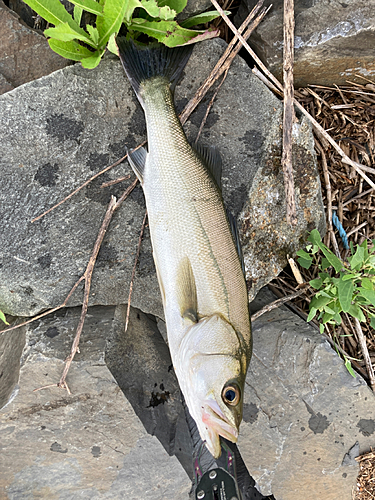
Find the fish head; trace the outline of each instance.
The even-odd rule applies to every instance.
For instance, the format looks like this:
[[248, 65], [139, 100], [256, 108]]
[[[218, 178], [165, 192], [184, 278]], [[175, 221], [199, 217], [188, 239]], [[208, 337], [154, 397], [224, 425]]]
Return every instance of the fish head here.
[[241, 341], [241, 337], [227, 321], [219, 315], [216, 314], [202, 320], [190, 327], [181, 344], [176, 371], [190, 413], [197, 425], [201, 438], [213, 456], [217, 459], [221, 453], [220, 436], [232, 442], [236, 442], [238, 437], [238, 430], [242, 417], [244, 384], [249, 358], [248, 351]]

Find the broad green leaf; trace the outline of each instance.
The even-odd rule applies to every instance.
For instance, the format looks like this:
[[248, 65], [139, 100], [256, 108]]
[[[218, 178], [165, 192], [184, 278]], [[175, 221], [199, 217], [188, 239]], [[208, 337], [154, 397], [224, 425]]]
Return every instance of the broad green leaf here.
[[84, 31], [85, 35], [78, 33], [70, 27], [68, 23], [63, 23], [53, 28], [49, 28], [44, 31], [45, 36], [56, 40], [63, 41], [71, 41], [77, 39], [82, 41], [96, 48], [96, 45]]
[[311, 267], [312, 263], [312, 259], [305, 259], [301, 257], [297, 259], [297, 261], [300, 266], [306, 269], [309, 269]]
[[351, 305], [348, 312], [350, 315], [358, 319], [359, 321], [364, 322], [366, 321], [366, 319], [360, 307], [356, 304], [351, 304]]
[[[310, 234], [308, 238], [309, 241], [318, 246], [325, 256], [330, 265], [332, 265], [337, 273], [343, 268], [344, 268], [344, 264], [323, 244], [321, 240], [320, 234], [315, 228]], [[323, 266], [323, 260], [322, 262], [322, 268]]]
[[341, 315], [339, 313], [335, 313], [334, 318], [333, 318], [336, 324], [337, 323], [339, 325], [341, 324], [342, 320]]
[[325, 312], [323, 315], [322, 321], [323, 323], [327, 323], [327, 322], [331, 321], [334, 316], [334, 314]]
[[349, 280], [354, 280], [360, 277], [362, 275], [359, 273], [354, 274], [350, 273], [346, 273], [342, 276], [342, 280], [346, 281]]
[[347, 370], [353, 378], [356, 378], [356, 375], [352, 367], [350, 360], [346, 357], [344, 357], [345, 361], [345, 366]]
[[320, 295], [320, 296], [315, 295], [311, 301], [310, 306], [310, 308], [315, 307], [313, 308], [319, 309], [323, 307], [332, 301], [332, 297], [328, 296], [329, 297], [325, 296]]
[[25, 3], [33, 10], [48, 22], [56, 26], [62, 23], [66, 22], [70, 23], [70, 21], [74, 22], [70, 15], [59, 0], [25, 0]]
[[6, 320], [6, 318], [3, 312], [0, 309], [0, 320], [4, 322], [6, 325], [10, 325], [9, 324]]
[[355, 253], [352, 257], [348, 259], [350, 263], [351, 269], [353, 270], [362, 265], [364, 261], [364, 248], [360, 246], [357, 245], [357, 249]]
[[366, 260], [367, 259], [369, 254], [368, 247], [367, 239], [365, 239], [361, 244], [360, 246], [364, 248], [364, 260]]
[[90, 25], [86, 25], [86, 28], [89, 33], [91, 37], [91, 38], [95, 44], [96, 48], [97, 47], [99, 38], [99, 34], [97, 28]]
[[311, 280], [309, 283], [312, 287], [319, 290], [321, 288], [323, 281], [321, 278], [316, 278], [318, 279]]
[[75, 41], [65, 42], [53, 39], [49, 39], [48, 42], [51, 49], [63, 57], [76, 61], [80, 61], [85, 58], [91, 57], [92, 53], [87, 48], [82, 46]]
[[117, 56], [118, 56], [118, 51], [117, 46], [115, 42], [115, 37], [116, 37], [115, 33], [113, 33], [110, 38], [108, 42], [107, 48], [109, 51]]
[[76, 5], [74, 6], [73, 17], [74, 19], [77, 24], [80, 25], [82, 16], [83, 10], [82, 8]]
[[99, 34], [99, 39], [98, 46], [104, 49], [110, 37], [113, 33], [117, 34], [120, 29], [122, 23], [124, 18], [125, 13], [128, 7], [130, 0], [106, 0], [104, 5], [103, 12], [103, 16], [97, 18], [96, 24]]
[[369, 290], [362, 288], [360, 288], [360, 295], [364, 297], [374, 306], [375, 306], [375, 290]]
[[[208, 11], [210, 12], [205, 12], [192, 17], [181, 22], [181, 26], [185, 28], [189, 28], [196, 25], [208, 23], [221, 15], [218, 11]], [[224, 12], [227, 16], [230, 15], [230, 11], [224, 11]]]
[[96, 67], [100, 62], [101, 58], [104, 53], [104, 51], [97, 51], [90, 56], [90, 57], [82, 59], [81, 63], [84, 68], [88, 69], [92, 69]]
[[375, 329], [375, 316], [371, 315], [370, 318], [370, 323], [371, 327]]
[[164, 6], [159, 6], [156, 0], [140, 0], [141, 7], [148, 13], [151, 17], [164, 20], [173, 20], [177, 13], [176, 11], [171, 9], [168, 5]]
[[133, 14], [135, 9], [137, 8], [141, 8], [141, 1], [139, 0], [128, 0], [127, 6], [125, 12], [124, 21], [126, 24], [130, 24], [131, 23]]
[[98, 16], [102, 16], [103, 14], [103, 9], [101, 5], [97, 2], [94, 0], [68, 0], [76, 6], [80, 7], [84, 10]]
[[315, 317], [317, 310], [315, 307], [311, 307], [311, 304], [310, 307], [310, 311], [306, 321], [308, 322], [313, 321], [311, 320]]
[[330, 263], [324, 256], [321, 261], [321, 267], [322, 269], [326, 269], [330, 267], [331, 264]]
[[338, 294], [339, 299], [342, 309], [344, 312], [348, 312], [352, 301], [353, 293], [354, 289], [354, 285], [352, 281], [345, 281], [341, 279], [340, 279], [337, 284]]
[[374, 288], [373, 282], [368, 278], [362, 278], [361, 283], [362, 288], [363, 288], [367, 290], [373, 290]]
[[187, 4], [187, 0], [158, 0], [158, 4], [160, 7], [167, 6], [178, 14], [183, 11]]
[[146, 34], [154, 38], [169, 47], [174, 47], [210, 38], [216, 37], [218, 34], [218, 30], [203, 32], [191, 30], [183, 28], [175, 21], [148, 21], [141, 24], [132, 23], [129, 28]]
[[312, 260], [311, 254], [310, 254], [303, 250], [298, 250], [296, 253], [296, 255], [303, 258], [307, 260]]
[[325, 329], [324, 324], [320, 323], [319, 326], [320, 333], [323, 334]]

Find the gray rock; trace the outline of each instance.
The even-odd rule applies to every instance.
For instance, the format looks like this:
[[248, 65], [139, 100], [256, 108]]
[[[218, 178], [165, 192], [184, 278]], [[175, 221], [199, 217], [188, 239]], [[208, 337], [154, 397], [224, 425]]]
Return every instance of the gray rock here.
[[156, 437], [148, 435], [142, 424], [110, 373], [104, 361], [106, 337], [111, 328], [114, 317], [114, 308], [97, 307], [89, 310], [80, 345], [80, 350], [72, 364], [67, 380], [72, 396], [55, 387], [33, 392], [33, 390], [58, 381], [63, 370], [63, 360], [69, 352], [71, 342], [80, 314], [80, 309], [69, 309], [42, 320], [27, 329], [27, 342], [23, 355], [18, 394], [0, 413], [0, 498], [15, 500], [40, 498], [66, 500], [76, 499], [115, 500], [125, 498], [136, 500], [151, 498], [157, 500], [187, 498], [191, 484], [190, 480], [176, 458], [168, 455]]
[[30, 28], [20, 20], [17, 14], [12, 11], [0, 0], [0, 45], [2, 49], [0, 56], [0, 94], [7, 92], [13, 88], [51, 73], [61, 68], [68, 66], [72, 62], [63, 58], [51, 50], [45, 37]]
[[352, 377], [347, 371], [343, 362], [315, 329], [282, 307], [263, 315], [253, 323], [254, 351], [246, 381], [244, 414], [238, 444], [243, 458], [261, 493], [267, 495], [272, 492], [277, 500], [314, 500], [321, 498], [332, 500], [350, 500], [358, 472], [358, 465], [354, 459], [375, 444], [375, 400], [374, 395], [360, 376]]
[[[178, 19], [185, 19], [192, 16], [203, 12], [209, 9], [210, 10], [215, 10], [210, 0], [188, 0], [185, 8], [182, 13], [178, 14]], [[209, 8], [212, 7], [212, 9]]]
[[[101, 183], [132, 172], [125, 163], [95, 180], [66, 203], [39, 221], [31, 224], [31, 219], [62, 199], [91, 176], [123, 155], [126, 147], [133, 147], [145, 138], [145, 129], [143, 113], [117, 60], [106, 59], [93, 71], [74, 65], [0, 96], [0, 179], [2, 187], [0, 195], [0, 213], [3, 223], [0, 239], [0, 309], [15, 315], [32, 315], [43, 309], [61, 304], [71, 288], [84, 271], [111, 194], [119, 197], [131, 180], [102, 190]], [[208, 117], [201, 139], [201, 143], [217, 145], [223, 157], [223, 196], [228, 206], [240, 220], [251, 299], [263, 284], [271, 280], [286, 264], [286, 256], [302, 246], [307, 232], [316, 227], [324, 229], [324, 215], [310, 129], [304, 121], [295, 125], [296, 140], [294, 149], [298, 214], [297, 231], [291, 230], [285, 224], [284, 188], [281, 171], [281, 103], [252, 73], [241, 58], [236, 59]], [[115, 215], [104, 241], [93, 276], [90, 305], [127, 303], [129, 284], [145, 206], [142, 191], [138, 186]], [[218, 59], [225, 47], [222, 40], [212, 40], [197, 45], [186, 68], [183, 82], [176, 90], [177, 109], [182, 109]], [[135, 281], [132, 302], [135, 307], [163, 318], [163, 311], [153, 264], [149, 235], [146, 231]], [[211, 95], [192, 115], [186, 127], [188, 137], [194, 142]], [[69, 301], [70, 306], [81, 304], [82, 294], [80, 288]]]
[[[350, 0], [343, 2], [336, 0], [295, 0], [295, 50], [294, 81], [296, 87], [303, 87], [309, 84], [330, 85], [334, 84], [343, 85], [349, 80], [364, 83], [363, 79], [356, 77], [356, 74], [372, 79], [375, 74], [375, 46], [374, 42], [375, 32], [375, 0], [362, 0], [356, 1]], [[250, 43], [257, 54], [279, 80], [282, 81], [283, 41], [283, 0], [266, 0], [265, 5], [273, 4], [273, 8], [250, 38]], [[236, 18], [236, 24], [239, 25], [256, 3], [256, 0], [244, 0], [242, 6]]]
[[[20, 367], [20, 359], [25, 343], [25, 327], [21, 327], [10, 333], [0, 333], [0, 409], [11, 400], [16, 394], [19, 388], [18, 383]], [[2, 324], [1, 329], [7, 328], [5, 324]]]

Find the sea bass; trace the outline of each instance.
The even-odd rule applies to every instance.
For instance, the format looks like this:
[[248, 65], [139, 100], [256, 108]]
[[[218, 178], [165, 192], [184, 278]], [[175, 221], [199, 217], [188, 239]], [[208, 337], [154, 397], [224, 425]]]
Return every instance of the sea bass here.
[[196, 423], [202, 439], [215, 459], [221, 454], [220, 436], [233, 442], [237, 441], [239, 424], [242, 418], [244, 385], [252, 347], [247, 290], [239, 250], [239, 241], [234, 218], [225, 210], [221, 192], [221, 159], [215, 148], [193, 148], [188, 142], [174, 108], [173, 89], [191, 53], [191, 46], [171, 49], [161, 45], [142, 47], [119, 37], [116, 39], [121, 62], [145, 113], [147, 126], [148, 151], [142, 148], [129, 153], [129, 161], [141, 183], [145, 195], [154, 259], [163, 302], [170, 352], [177, 377], [189, 410]]

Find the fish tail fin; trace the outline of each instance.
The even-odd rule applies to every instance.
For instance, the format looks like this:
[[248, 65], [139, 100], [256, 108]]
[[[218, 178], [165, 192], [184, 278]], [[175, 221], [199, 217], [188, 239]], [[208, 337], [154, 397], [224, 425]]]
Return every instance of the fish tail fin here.
[[157, 76], [165, 77], [170, 83], [172, 90], [173, 90], [191, 54], [193, 47], [189, 45], [172, 48], [167, 47], [162, 44], [154, 44], [147, 46], [142, 46], [133, 42], [132, 40], [128, 40], [124, 37], [117, 37], [116, 42], [120, 59], [130, 82], [141, 103], [140, 89], [142, 82]]

